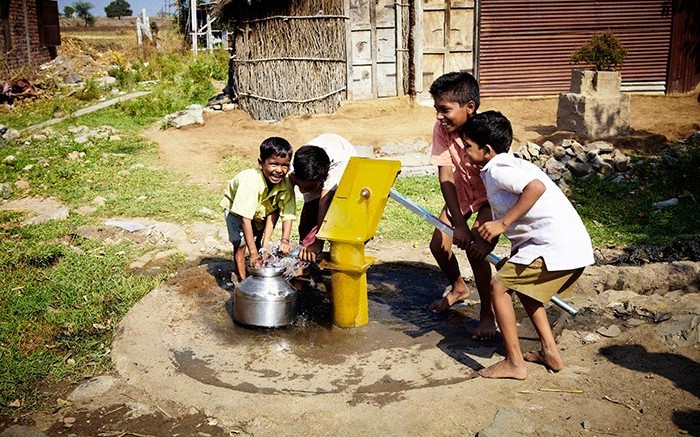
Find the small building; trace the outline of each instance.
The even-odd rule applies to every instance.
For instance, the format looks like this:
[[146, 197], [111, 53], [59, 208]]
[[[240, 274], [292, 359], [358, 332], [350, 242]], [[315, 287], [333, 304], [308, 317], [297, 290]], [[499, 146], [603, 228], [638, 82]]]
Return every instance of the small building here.
[[60, 36], [58, 4], [56, 0], [1, 0], [0, 5], [0, 29], [3, 41], [2, 47], [3, 67], [10, 69], [25, 66], [36, 66], [49, 61], [57, 56], [57, 51], [56, 47], [60, 45]]
[[621, 70], [623, 91], [666, 93], [691, 91], [700, 80], [700, 43], [692, 25], [698, 14], [697, 0], [607, 0], [409, 0], [402, 2], [384, 0], [219, 0], [214, 12], [232, 36], [229, 84], [235, 89], [241, 107], [257, 119], [276, 119], [295, 114], [334, 112], [342, 100], [358, 100], [410, 95], [429, 102], [428, 89], [433, 80], [445, 72], [463, 70], [471, 72], [480, 81], [482, 97], [555, 96], [569, 89], [572, 66], [569, 61], [571, 53], [589, 39], [592, 33], [610, 31], [628, 48], [628, 56]]

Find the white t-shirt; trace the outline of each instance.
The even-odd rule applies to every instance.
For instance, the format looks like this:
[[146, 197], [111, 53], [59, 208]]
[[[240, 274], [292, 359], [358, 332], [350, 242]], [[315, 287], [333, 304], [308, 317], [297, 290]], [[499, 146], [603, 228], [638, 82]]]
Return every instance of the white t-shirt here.
[[[331, 191], [336, 189], [341, 179], [350, 158], [359, 154], [355, 148], [348, 140], [337, 134], [323, 134], [303, 143], [306, 145], [312, 145], [322, 148], [329, 155], [330, 163], [329, 174], [323, 185], [322, 190]], [[319, 193], [304, 193], [304, 200], [305, 202], [319, 198]]]
[[551, 179], [534, 164], [506, 153], [500, 153], [490, 160], [482, 169], [481, 176], [484, 182], [494, 218], [498, 219], [502, 217], [511, 209], [526, 186], [532, 181], [536, 179], [542, 182], [546, 189], [542, 195], [528, 211], [508, 227], [504, 234], [512, 243], [513, 252], [518, 251], [508, 260], [514, 263], [528, 265], [538, 257], [543, 257], [548, 271], [572, 270], [592, 264], [594, 260], [591, 240], [578, 214], [567, 198]]

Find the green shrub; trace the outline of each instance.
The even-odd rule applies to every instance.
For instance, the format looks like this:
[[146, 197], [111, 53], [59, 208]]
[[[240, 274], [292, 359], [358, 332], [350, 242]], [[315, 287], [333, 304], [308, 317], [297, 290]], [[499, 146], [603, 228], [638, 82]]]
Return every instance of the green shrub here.
[[593, 65], [596, 71], [612, 71], [617, 67], [622, 65], [627, 55], [627, 49], [623, 47], [617, 38], [610, 31], [600, 34], [594, 32], [589, 41], [587, 42], [572, 54], [570, 59], [572, 63], [583, 63]]

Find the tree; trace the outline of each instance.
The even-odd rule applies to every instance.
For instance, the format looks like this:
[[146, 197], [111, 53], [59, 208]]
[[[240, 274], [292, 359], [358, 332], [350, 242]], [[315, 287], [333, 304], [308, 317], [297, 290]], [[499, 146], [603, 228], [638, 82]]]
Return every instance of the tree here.
[[84, 1], [73, 2], [73, 7], [78, 17], [85, 21], [85, 27], [94, 24], [95, 20], [94, 15], [89, 11], [94, 7], [91, 3]]
[[133, 13], [130, 4], [125, 0], [113, 0], [109, 5], [104, 8], [107, 17], [112, 18], [117, 17], [115, 18], [121, 19], [122, 16], [131, 16]]
[[75, 12], [75, 10], [72, 6], [68, 5], [64, 7], [64, 17], [67, 18], [72, 18]]

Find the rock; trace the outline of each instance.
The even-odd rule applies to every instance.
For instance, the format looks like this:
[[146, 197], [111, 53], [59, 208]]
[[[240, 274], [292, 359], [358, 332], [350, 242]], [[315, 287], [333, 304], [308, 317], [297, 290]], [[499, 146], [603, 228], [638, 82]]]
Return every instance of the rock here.
[[561, 158], [566, 155], [567, 152], [565, 148], [561, 146], [555, 146], [554, 151], [553, 149], [552, 155], [556, 158]]
[[627, 289], [623, 290], [606, 290], [598, 295], [596, 302], [599, 306], [604, 307], [610, 307], [610, 308], [621, 305], [625, 302], [639, 298], [639, 294]]
[[566, 163], [566, 167], [570, 170], [573, 175], [577, 177], [581, 177], [585, 176], [589, 174], [593, 171], [592, 167], [587, 163], [576, 160], [570, 160]]
[[66, 84], [76, 84], [81, 82], [83, 80], [78, 75], [74, 73], [71, 73], [64, 76], [63, 81]]
[[538, 157], [540, 155], [541, 147], [537, 144], [533, 142], [528, 141], [526, 145], [528, 153], [534, 158]]
[[605, 337], [612, 338], [619, 336], [621, 332], [620, 328], [616, 325], [612, 325], [608, 327], [607, 328], [603, 327], [597, 329], [596, 332], [601, 335]]
[[612, 166], [607, 162], [603, 160], [597, 155], [590, 158], [589, 163], [593, 169], [594, 169], [600, 174], [605, 177], [609, 177], [615, 172]]
[[81, 206], [75, 210], [78, 215], [83, 216], [87, 216], [93, 214], [97, 211], [98, 208], [93, 206]]
[[9, 155], [4, 158], [3, 163], [6, 165], [13, 166], [16, 161], [16, 157], [13, 155]]
[[84, 144], [91, 140], [90, 139], [88, 135], [78, 135], [80, 136], [76, 136], [73, 141], [78, 144]]
[[5, 183], [0, 183], [0, 197], [4, 199], [8, 199], [13, 193], [12, 185], [8, 182], [3, 182]]
[[100, 396], [108, 392], [115, 384], [116, 380], [114, 377], [107, 375], [102, 375], [93, 377], [83, 383], [70, 393], [67, 399], [75, 403], [87, 403]]
[[165, 116], [165, 121], [167, 125], [180, 129], [178, 128], [194, 124], [204, 125], [203, 112], [203, 107], [197, 104], [188, 106], [186, 110], [177, 112], [177, 113]]
[[600, 335], [599, 335], [595, 333], [588, 333], [582, 337], [582, 340], [584, 344], [592, 344], [597, 342], [600, 341]]
[[69, 214], [69, 209], [53, 198], [47, 198], [29, 197], [10, 201], [1, 206], [0, 209], [7, 210], [15, 210], [30, 211], [36, 213], [36, 216], [26, 219], [22, 225], [40, 224], [53, 220], [63, 220], [67, 218]]
[[97, 85], [104, 88], [108, 88], [111, 87], [117, 83], [117, 79], [115, 77], [109, 76], [104, 76], [96, 79]]
[[606, 141], [596, 141], [589, 143], [585, 146], [586, 151], [590, 152], [595, 151], [595, 154], [606, 154], [611, 153], [615, 150], [613, 144]]
[[16, 189], [22, 191], [26, 191], [30, 189], [30, 187], [29, 183], [25, 180], [21, 178], [16, 181], [15, 181], [14, 185]]
[[527, 145], [522, 145], [515, 151], [515, 155], [523, 159], [530, 161], [532, 161], [532, 157], [529, 152]]
[[675, 317], [670, 320], [665, 322], [658, 327], [655, 332], [655, 336], [668, 345], [677, 347], [692, 346], [700, 343], [700, 316], [696, 315], [683, 315], [685, 316]]
[[625, 172], [628, 168], [630, 160], [630, 158], [622, 152], [616, 149], [612, 153], [611, 158], [613, 165], [617, 171], [621, 172]]
[[554, 143], [548, 140], [541, 145], [540, 154], [552, 155], [555, 147]]
[[554, 174], [561, 175], [566, 169], [566, 165], [560, 161], [554, 158], [549, 158], [546, 162], [544, 166], [545, 172], [550, 175]]
[[104, 225], [117, 227], [125, 230], [129, 232], [136, 232], [145, 229], [145, 226], [139, 223], [122, 221], [116, 220], [107, 220]]
[[2, 139], [5, 140], [14, 140], [19, 138], [20, 137], [20, 133], [18, 130], [9, 128], [3, 135], [2, 133]]
[[30, 427], [19, 425], [13, 425], [1, 432], [0, 437], [46, 437], [46, 434], [43, 433]]
[[571, 145], [572, 150], [578, 155], [580, 153], [585, 153], [585, 149], [583, 145], [582, 145], [576, 141], [573, 141]]
[[68, 154], [68, 159], [72, 161], [76, 161], [85, 157], [85, 152], [84, 152], [73, 151]]

